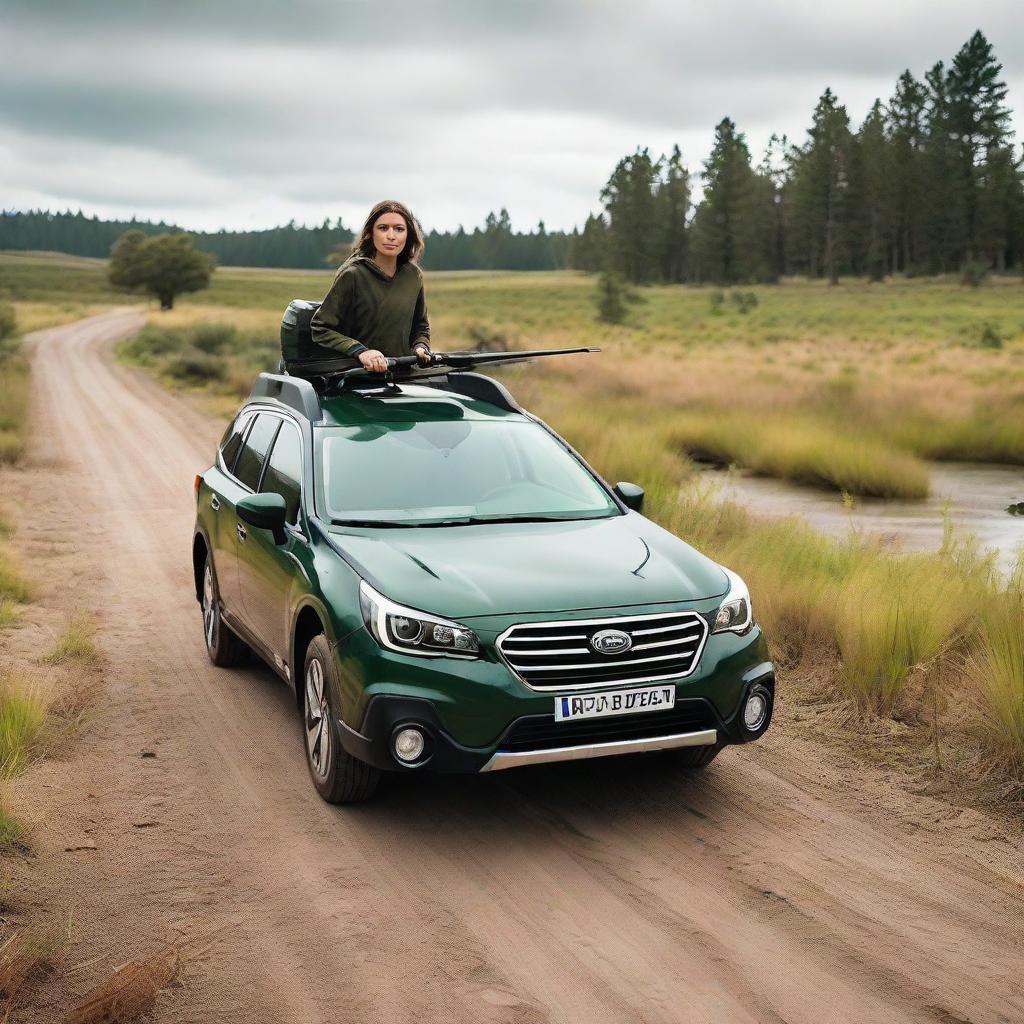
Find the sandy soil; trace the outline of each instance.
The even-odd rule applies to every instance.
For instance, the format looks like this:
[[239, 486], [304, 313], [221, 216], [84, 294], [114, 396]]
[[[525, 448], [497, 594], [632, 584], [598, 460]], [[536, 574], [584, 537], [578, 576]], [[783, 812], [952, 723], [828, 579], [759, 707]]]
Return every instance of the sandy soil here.
[[207, 662], [189, 569], [193, 475], [208, 465], [222, 426], [110, 357], [111, 341], [139, 326], [140, 313], [119, 311], [36, 335], [37, 430], [20, 538], [25, 551], [64, 550], [59, 572], [43, 582], [51, 598], [78, 602], [98, 613], [107, 671], [92, 722], [65, 756], [37, 767], [18, 785], [17, 800], [41, 810], [35, 857], [19, 871], [17, 899], [25, 910], [55, 908], [71, 920], [71, 941], [60, 963], [15, 1020], [53, 1022], [119, 964], [178, 940], [194, 951], [177, 984], [160, 997], [157, 1022], [691, 1022], [1018, 1022], [1024, 1019], [1024, 859], [1016, 835], [994, 820], [910, 793], [876, 771], [799, 735], [784, 717], [760, 744], [727, 750], [700, 779], [687, 779], [662, 760], [617, 760], [529, 769], [476, 778], [415, 778], [392, 782], [369, 807], [337, 808], [321, 803], [308, 780], [290, 692], [267, 669], [217, 670]]

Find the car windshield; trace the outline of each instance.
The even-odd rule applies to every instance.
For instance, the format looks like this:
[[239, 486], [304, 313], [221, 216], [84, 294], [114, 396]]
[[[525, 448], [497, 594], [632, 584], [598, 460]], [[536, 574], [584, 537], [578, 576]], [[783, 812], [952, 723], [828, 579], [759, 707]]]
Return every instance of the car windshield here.
[[381, 423], [318, 429], [318, 503], [334, 523], [360, 525], [449, 525], [498, 520], [599, 518], [618, 513], [618, 508], [589, 471], [547, 431], [534, 423], [462, 419], [447, 421]]

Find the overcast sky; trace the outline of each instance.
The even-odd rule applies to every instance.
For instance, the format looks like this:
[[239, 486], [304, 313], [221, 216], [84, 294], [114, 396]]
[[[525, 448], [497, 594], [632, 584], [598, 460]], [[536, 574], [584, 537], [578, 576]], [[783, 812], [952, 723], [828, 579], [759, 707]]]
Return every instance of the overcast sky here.
[[104, 216], [160, 218], [201, 229], [265, 227], [291, 220], [310, 223], [340, 216], [353, 227], [379, 197], [404, 199], [428, 229], [479, 225], [488, 211], [506, 205], [517, 229], [572, 227], [598, 208], [598, 192], [618, 158], [642, 145], [659, 154], [677, 141], [692, 172], [708, 154], [714, 124], [728, 114], [746, 134], [756, 161], [773, 130], [802, 142], [815, 100], [830, 85], [858, 124], [876, 95], [887, 99], [898, 74], [907, 67], [920, 77], [935, 60], [948, 60], [977, 27], [992, 41], [1010, 87], [1009, 105], [1024, 112], [1024, 21], [1019, 0], [740, 0], [403, 0], [0, 0], [0, 208], [79, 208]]

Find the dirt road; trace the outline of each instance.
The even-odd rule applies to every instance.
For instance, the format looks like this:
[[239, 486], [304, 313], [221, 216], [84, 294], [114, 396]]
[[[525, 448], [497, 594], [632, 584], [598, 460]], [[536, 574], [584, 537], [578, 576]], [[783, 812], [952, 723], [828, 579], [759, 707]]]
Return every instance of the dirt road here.
[[[700, 780], [679, 776], [665, 761], [623, 760], [529, 769], [476, 778], [414, 778], [391, 784], [368, 807], [334, 808], [319, 801], [308, 779], [290, 693], [268, 670], [215, 670], [206, 659], [189, 567], [193, 475], [208, 465], [222, 427], [110, 357], [111, 341], [138, 326], [139, 313], [111, 313], [36, 336], [37, 440], [25, 544], [73, 547], [77, 578], [49, 582], [82, 588], [84, 604], [97, 612], [108, 672], [95, 718], [66, 760], [50, 762], [29, 780], [47, 815], [38, 837], [34, 898], [54, 900], [71, 913], [73, 941], [66, 962], [79, 967], [51, 978], [24, 1020], [51, 1021], [114, 967], [169, 940], [199, 943], [179, 985], [160, 997], [158, 1022], [653, 1022], [1018, 1022], [1024, 1020], [1024, 856], [996, 823], [890, 786], [878, 771], [853, 768], [833, 751], [798, 737], [784, 718], [761, 744], [725, 752]], [[68, 851], [84, 835], [97, 847]]]

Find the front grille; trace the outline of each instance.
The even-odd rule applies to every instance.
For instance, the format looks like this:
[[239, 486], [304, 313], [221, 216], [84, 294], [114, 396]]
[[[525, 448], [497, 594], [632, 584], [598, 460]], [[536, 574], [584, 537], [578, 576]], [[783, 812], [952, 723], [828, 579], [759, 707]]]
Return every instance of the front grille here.
[[[542, 691], [585, 688], [679, 677], [691, 673], [697, 664], [708, 634], [708, 623], [698, 613], [683, 611], [640, 616], [593, 620], [570, 620], [516, 624], [498, 638], [498, 649], [509, 665], [530, 688]], [[607, 629], [617, 629], [629, 634], [632, 648], [623, 654], [599, 654], [589, 645], [593, 635]]]
[[661, 712], [589, 720], [556, 722], [553, 715], [527, 717], [517, 720], [499, 743], [497, 750], [505, 752], [527, 752], [564, 747], [657, 737], [716, 728], [716, 721], [709, 707], [702, 701], [682, 701], [674, 709]]

